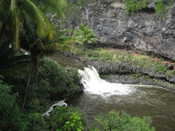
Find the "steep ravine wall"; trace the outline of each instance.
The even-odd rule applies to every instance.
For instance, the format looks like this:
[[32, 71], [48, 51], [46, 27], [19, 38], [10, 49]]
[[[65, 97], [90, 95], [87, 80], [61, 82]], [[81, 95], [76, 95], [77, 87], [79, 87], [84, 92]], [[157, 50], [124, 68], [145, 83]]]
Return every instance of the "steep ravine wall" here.
[[124, 9], [124, 5], [122, 0], [91, 0], [85, 10], [84, 17], [86, 21], [94, 30], [99, 38], [97, 46], [101, 46], [119, 48], [126, 48], [152, 53], [156, 55], [164, 57], [168, 59], [175, 60], [175, 4], [171, 7], [167, 13], [162, 18], [158, 17], [156, 13], [147, 11], [139, 12], [129, 15], [128, 15]]

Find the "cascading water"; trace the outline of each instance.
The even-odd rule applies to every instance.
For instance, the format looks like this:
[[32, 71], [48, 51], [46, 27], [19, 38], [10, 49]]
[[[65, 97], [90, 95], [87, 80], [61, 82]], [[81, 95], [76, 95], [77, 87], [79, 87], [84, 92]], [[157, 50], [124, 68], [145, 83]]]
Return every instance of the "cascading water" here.
[[120, 111], [124, 111], [132, 115], [137, 116], [149, 116], [153, 119], [153, 124], [156, 128], [157, 131], [174, 131], [175, 127], [175, 111], [174, 113], [175, 107], [175, 93], [171, 91], [165, 89], [161, 87], [150, 85], [141, 85], [129, 84], [111, 83], [101, 79], [97, 71], [94, 67], [87, 67], [82, 70], [78, 70], [81, 77], [81, 82], [84, 87], [84, 93], [77, 98], [72, 100], [70, 104], [80, 109], [81, 111], [86, 113], [86, 122], [89, 127], [93, 126], [94, 116], [106, 113], [112, 110]]
[[88, 66], [90, 67], [85, 67], [84, 70], [79, 70], [79, 73], [82, 79], [81, 78], [81, 83], [82, 83], [85, 89], [84, 90], [84, 91], [89, 93], [92, 94], [100, 95], [105, 97], [115, 95], [127, 95], [131, 93], [136, 89], [132, 88], [128, 85], [117, 83], [111, 83], [104, 80], [100, 78], [100, 77], [97, 71], [94, 67]]

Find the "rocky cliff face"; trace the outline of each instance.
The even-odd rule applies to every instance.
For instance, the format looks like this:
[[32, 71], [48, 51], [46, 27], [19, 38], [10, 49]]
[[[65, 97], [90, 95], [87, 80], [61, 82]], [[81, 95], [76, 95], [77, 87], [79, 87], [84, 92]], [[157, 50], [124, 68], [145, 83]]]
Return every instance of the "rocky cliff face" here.
[[167, 13], [163, 18], [158, 17], [154, 11], [149, 9], [149, 8], [131, 15], [128, 15], [124, 9], [124, 3], [120, 0], [91, 0], [86, 9], [85, 10], [84, 17], [88, 23], [94, 30], [97, 34], [99, 38], [98, 46], [103, 46], [121, 48], [127, 48], [152, 53], [170, 59], [175, 60], [175, 4], [171, 7]]

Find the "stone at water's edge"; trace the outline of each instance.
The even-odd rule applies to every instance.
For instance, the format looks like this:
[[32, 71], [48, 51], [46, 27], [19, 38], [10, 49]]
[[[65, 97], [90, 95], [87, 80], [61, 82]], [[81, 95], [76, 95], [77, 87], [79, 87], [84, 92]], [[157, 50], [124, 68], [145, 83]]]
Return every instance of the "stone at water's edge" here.
[[88, 14], [85, 15], [89, 24], [94, 30], [97, 34], [100, 39], [98, 46], [118, 47], [123, 48], [130, 48], [144, 51], [153, 53], [167, 58], [175, 60], [175, 21], [175, 3], [171, 8], [167, 14], [163, 19], [157, 17], [156, 13], [142, 12], [136, 13], [130, 16], [126, 12], [123, 8], [123, 3], [119, 0], [113, 3], [112, 0], [92, 0], [88, 6]]
[[47, 117], [49, 117], [51, 112], [55, 109], [54, 108], [58, 107], [62, 107], [63, 106], [67, 107], [67, 103], [65, 103], [65, 100], [62, 100], [50, 106], [48, 110], [44, 113], [43, 112], [42, 116]]
[[171, 76], [164, 73], [155, 71], [154, 69], [148, 68], [149, 69], [144, 68], [131, 65], [127, 63], [113, 62], [106, 62], [98, 60], [94, 61], [88, 61], [87, 60], [86, 65], [90, 65], [95, 67], [98, 71], [99, 73], [104, 75], [115, 74], [136, 74], [134, 73], [146, 75], [153, 78], [165, 81], [171, 83], [175, 83], [175, 76], [173, 75]]

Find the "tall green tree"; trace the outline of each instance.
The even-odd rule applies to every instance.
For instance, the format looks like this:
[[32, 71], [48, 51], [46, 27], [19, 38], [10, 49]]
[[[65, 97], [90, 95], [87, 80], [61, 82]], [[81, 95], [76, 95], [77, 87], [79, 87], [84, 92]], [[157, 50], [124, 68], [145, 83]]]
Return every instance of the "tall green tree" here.
[[31, 71], [29, 75], [25, 89], [24, 96], [24, 102], [23, 106], [25, 106], [27, 102], [33, 95], [33, 90], [37, 85], [37, 78], [38, 60], [42, 50], [45, 45], [51, 43], [55, 39], [56, 33], [54, 25], [48, 20], [47, 14], [56, 15], [60, 17], [64, 17], [64, 13], [66, 8], [67, 8], [68, 4], [67, 0], [0, 0], [0, 61], [0, 69], [2, 69], [2, 65], [6, 66], [9, 65], [13, 65], [17, 60], [21, 61], [21, 57], [26, 59], [26, 55], [31, 62]]
[[[50, 41], [54, 39], [55, 31], [54, 27], [49, 21], [46, 16], [44, 11], [48, 10], [53, 13], [59, 16], [64, 16], [64, 13], [67, 6], [68, 5], [66, 0], [0, 0], [0, 49], [1, 53], [0, 56], [1, 58], [5, 58], [4, 61], [6, 61], [8, 56], [9, 57], [14, 56], [14, 54], [18, 51], [22, 49], [24, 49], [30, 52], [33, 63], [37, 64], [37, 58], [40, 53], [40, 49], [46, 44]], [[1, 62], [3, 62], [3, 59], [1, 59]]]

